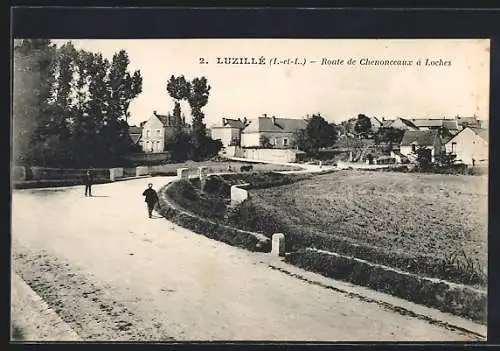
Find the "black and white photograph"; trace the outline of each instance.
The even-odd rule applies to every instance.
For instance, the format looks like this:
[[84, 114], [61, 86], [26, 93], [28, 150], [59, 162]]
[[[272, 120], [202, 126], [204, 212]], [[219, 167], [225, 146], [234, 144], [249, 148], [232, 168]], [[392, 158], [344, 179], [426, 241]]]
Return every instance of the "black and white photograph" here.
[[70, 341], [147, 342], [221, 341], [288, 342], [471, 342], [487, 340], [488, 300], [488, 191], [490, 96], [490, 39], [322, 39], [192, 38], [145, 39], [15, 38], [12, 45], [11, 230], [10, 333], [12, 342]]

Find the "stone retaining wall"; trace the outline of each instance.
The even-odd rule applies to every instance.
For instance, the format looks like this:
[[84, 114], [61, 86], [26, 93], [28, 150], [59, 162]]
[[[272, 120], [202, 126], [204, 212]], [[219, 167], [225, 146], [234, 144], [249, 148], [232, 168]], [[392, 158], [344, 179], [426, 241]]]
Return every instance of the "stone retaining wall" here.
[[330, 278], [346, 281], [386, 293], [420, 304], [471, 319], [484, 325], [487, 321], [487, 293], [471, 287], [431, 278], [423, 277], [389, 267], [372, 263], [367, 261], [330, 252], [311, 248], [307, 248], [286, 255], [286, 261], [304, 269], [314, 271]]

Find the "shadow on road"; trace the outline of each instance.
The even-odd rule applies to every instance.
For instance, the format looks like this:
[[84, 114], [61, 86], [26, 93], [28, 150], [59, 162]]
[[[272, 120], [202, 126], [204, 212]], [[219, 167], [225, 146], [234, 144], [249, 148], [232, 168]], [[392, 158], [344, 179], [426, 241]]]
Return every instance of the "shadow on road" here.
[[98, 197], [103, 197], [107, 198], [110, 196], [104, 195], [90, 195], [92, 196], [88, 196], [93, 198]]

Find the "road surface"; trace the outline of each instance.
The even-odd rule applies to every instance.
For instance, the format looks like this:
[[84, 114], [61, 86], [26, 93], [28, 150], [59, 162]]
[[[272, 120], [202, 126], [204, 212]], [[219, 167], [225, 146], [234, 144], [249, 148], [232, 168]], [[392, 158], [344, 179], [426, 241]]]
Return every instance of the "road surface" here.
[[160, 217], [148, 219], [146, 206], [141, 195], [149, 181], [158, 189], [174, 177], [153, 177], [93, 186], [94, 197], [85, 197], [83, 186], [54, 189], [18, 190], [13, 192], [12, 224], [13, 269], [77, 334], [83, 340], [129, 341], [134, 340], [192, 340], [375, 341], [457, 341], [474, 340], [472, 336], [387, 310], [376, 304], [365, 302], [304, 281], [270, 268], [261, 254], [253, 253], [212, 240], [179, 227]]

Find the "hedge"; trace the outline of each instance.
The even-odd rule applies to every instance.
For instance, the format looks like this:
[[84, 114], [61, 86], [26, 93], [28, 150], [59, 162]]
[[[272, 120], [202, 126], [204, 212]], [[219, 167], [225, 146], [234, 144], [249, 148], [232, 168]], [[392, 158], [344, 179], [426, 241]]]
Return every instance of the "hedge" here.
[[450, 313], [471, 319], [485, 325], [487, 321], [487, 296], [485, 292], [461, 285], [448, 283], [444, 281], [434, 280], [404, 272], [400, 272], [389, 267], [374, 264], [354, 258], [312, 249], [302, 249], [284, 256], [287, 262], [302, 268], [314, 271], [330, 278], [346, 281], [386, 293], [420, 304], [439, 309], [440, 311]]
[[225, 243], [252, 251], [263, 252], [269, 252], [271, 247], [271, 243], [270, 239], [259, 233], [254, 233], [233, 228], [197, 216], [181, 209], [168, 197], [167, 189], [178, 181], [169, 184], [160, 189], [159, 193], [160, 201], [159, 211], [162, 216], [175, 223], [198, 234], [203, 235], [211, 239], [217, 240]]

